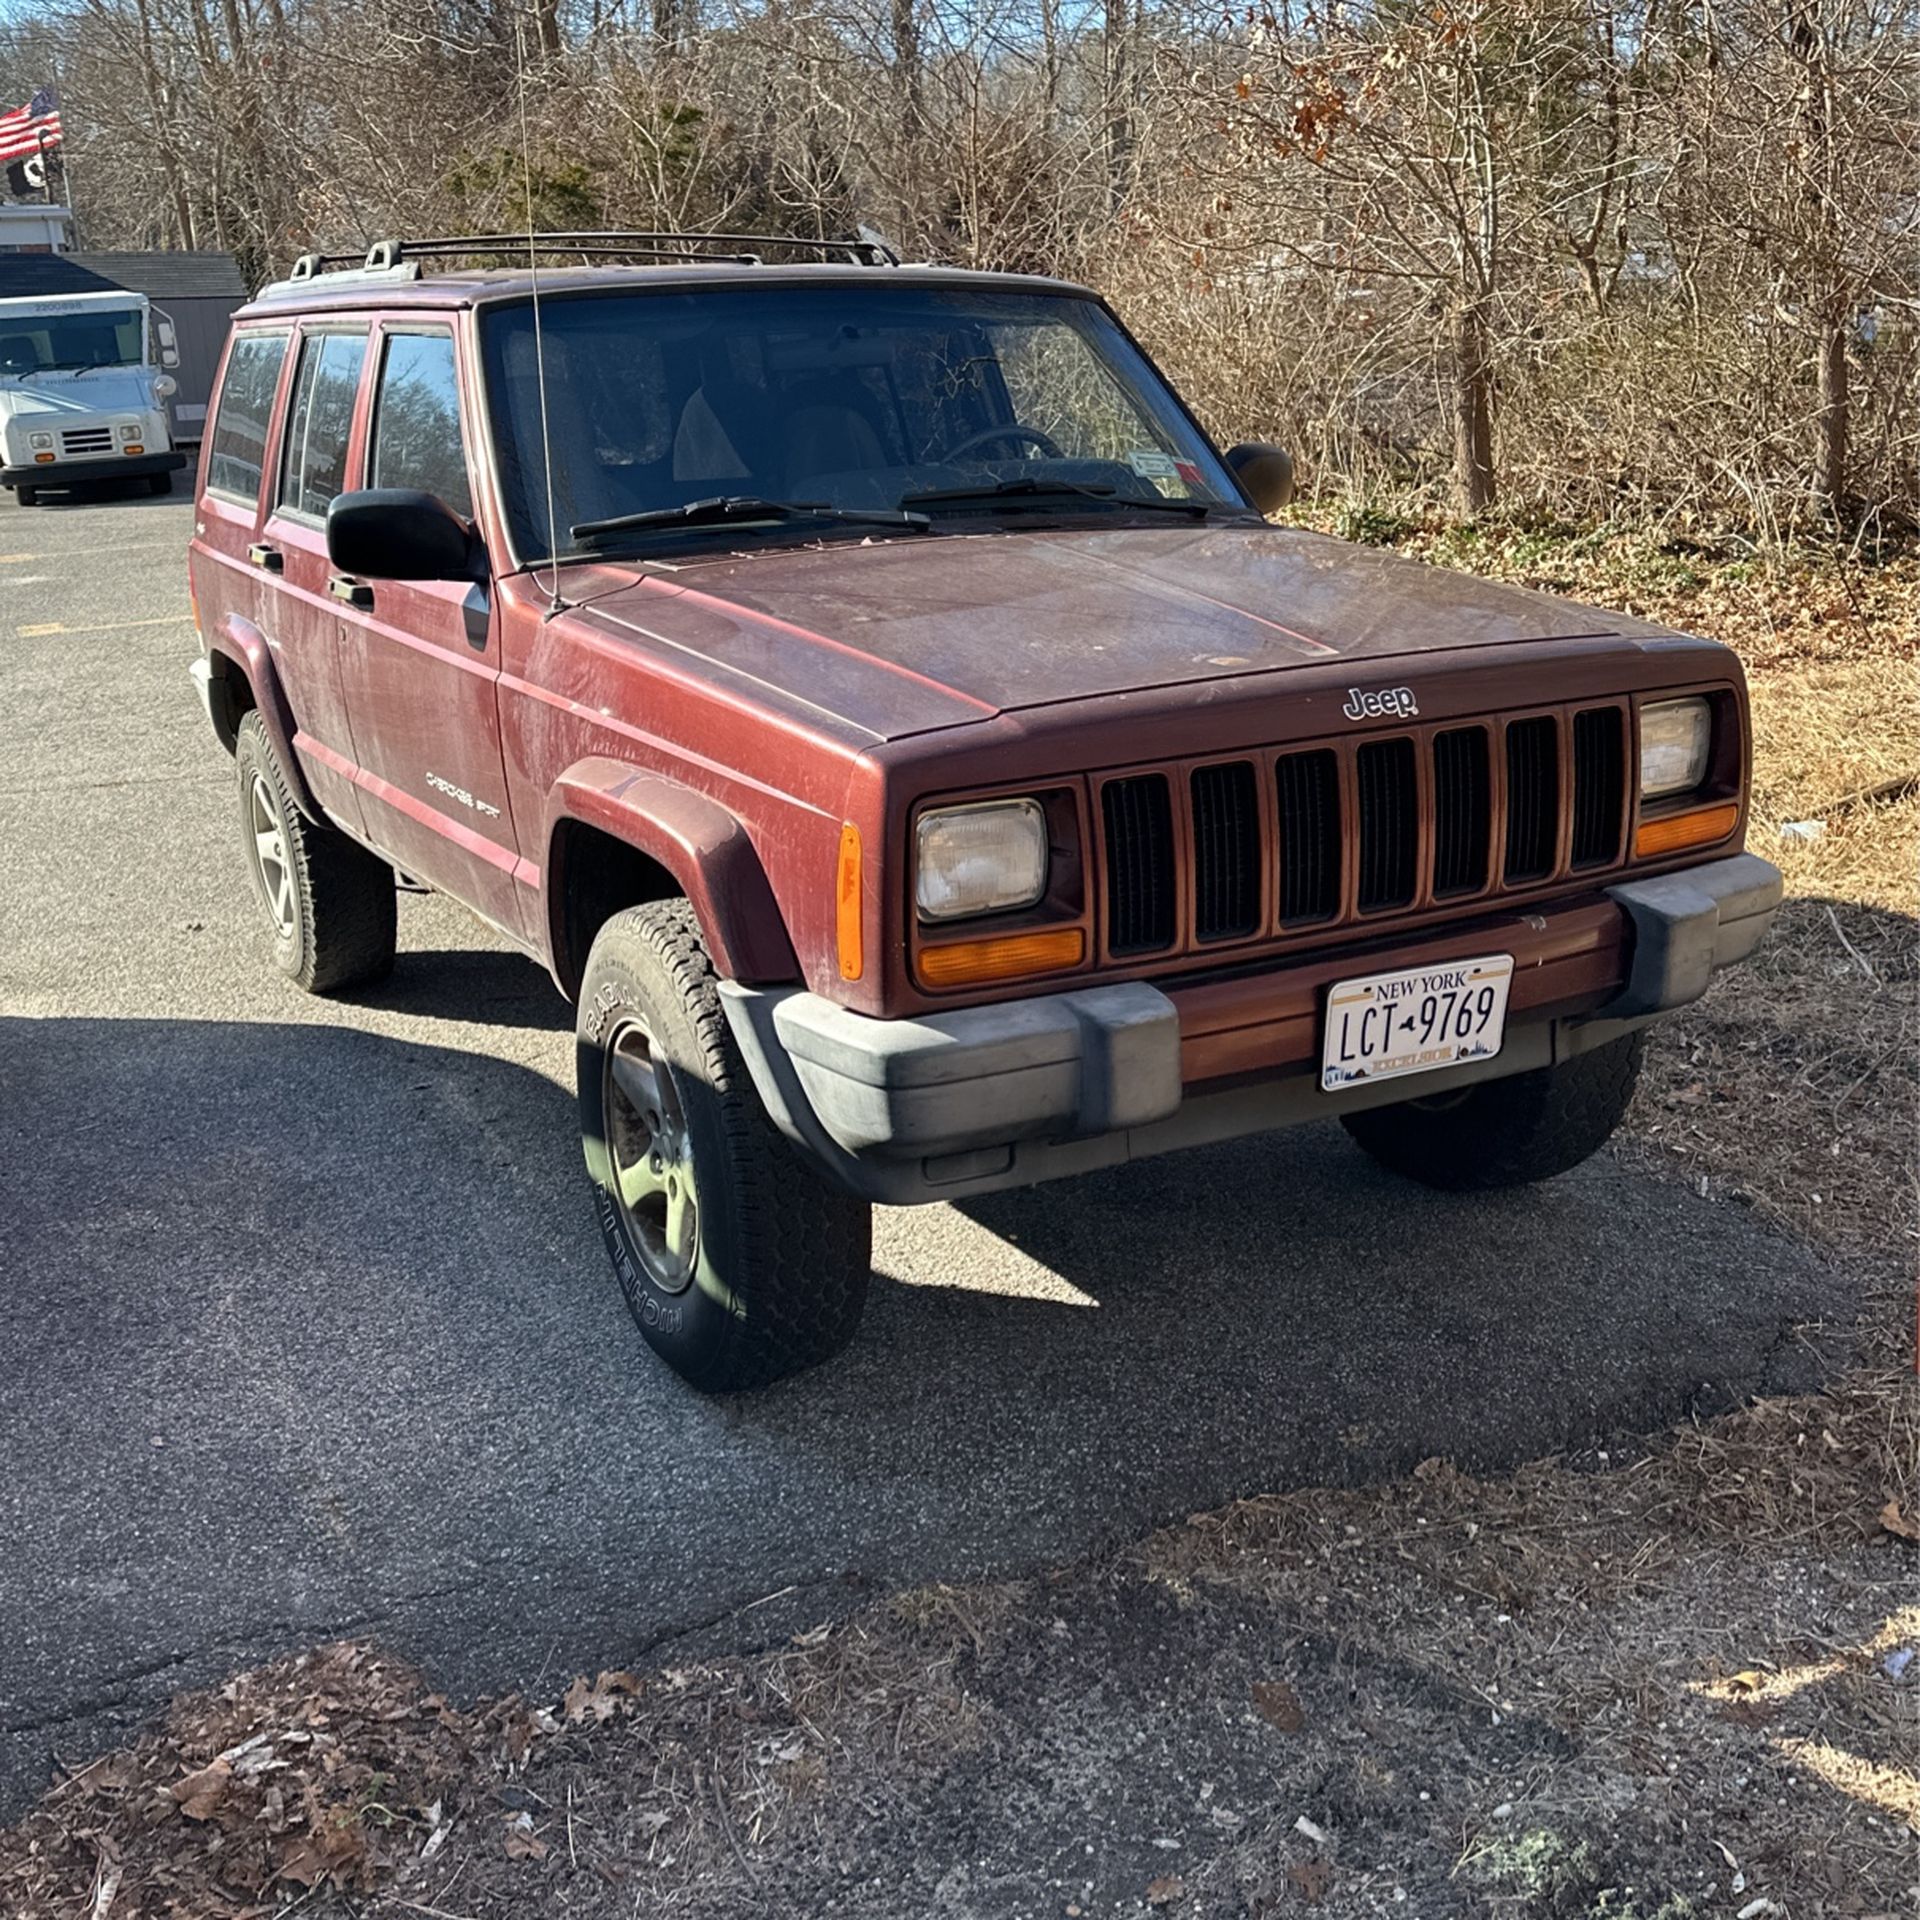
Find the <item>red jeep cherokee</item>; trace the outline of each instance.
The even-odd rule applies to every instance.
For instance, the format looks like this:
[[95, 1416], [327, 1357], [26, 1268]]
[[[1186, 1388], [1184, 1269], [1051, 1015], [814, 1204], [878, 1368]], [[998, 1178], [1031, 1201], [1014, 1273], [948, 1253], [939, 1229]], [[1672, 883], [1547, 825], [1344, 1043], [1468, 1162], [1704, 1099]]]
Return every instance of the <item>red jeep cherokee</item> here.
[[869, 1278], [869, 1204], [947, 1200], [1329, 1115], [1387, 1166], [1438, 1186], [1491, 1187], [1558, 1174], [1603, 1143], [1630, 1099], [1646, 1023], [1755, 947], [1781, 893], [1776, 869], [1743, 850], [1750, 747], [1742, 670], [1718, 644], [1267, 523], [1289, 480], [1274, 448], [1217, 450], [1109, 309], [1088, 291], [1041, 279], [900, 266], [867, 241], [778, 266], [725, 237], [616, 235], [523, 240], [383, 243], [346, 271], [316, 255], [236, 316], [207, 440], [190, 562], [204, 654], [195, 669], [214, 729], [235, 760], [245, 851], [282, 970], [315, 993], [372, 981], [394, 960], [396, 873], [456, 897], [544, 965], [578, 1008], [579, 1105], [599, 1220], [625, 1295], [653, 1347], [703, 1388], [750, 1386], [836, 1351], [854, 1332]]

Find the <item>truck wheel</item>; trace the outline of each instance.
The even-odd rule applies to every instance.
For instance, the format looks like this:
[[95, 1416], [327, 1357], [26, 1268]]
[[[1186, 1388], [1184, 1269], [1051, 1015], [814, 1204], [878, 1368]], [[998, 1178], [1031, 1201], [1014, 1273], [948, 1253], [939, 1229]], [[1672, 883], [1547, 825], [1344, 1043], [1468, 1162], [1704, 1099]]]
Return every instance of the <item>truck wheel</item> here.
[[19, 506], [28, 507], [36, 505], [38, 501], [38, 492], [34, 487], [22, 486], [16, 489], [16, 496]]
[[396, 890], [393, 869], [338, 831], [310, 823], [295, 806], [284, 770], [258, 712], [249, 711], [239, 725], [235, 752], [244, 847], [253, 884], [273, 931], [275, 965], [305, 991], [321, 995], [383, 978], [392, 968], [396, 945]]
[[1635, 1032], [1553, 1066], [1422, 1100], [1343, 1115], [1345, 1129], [1373, 1158], [1392, 1170], [1436, 1188], [1459, 1191], [1488, 1190], [1536, 1182], [1563, 1173], [1591, 1156], [1612, 1134], [1630, 1105], [1640, 1069], [1645, 1034]]
[[608, 920], [593, 944], [579, 996], [577, 1063], [583, 1143], [601, 1229], [625, 1298], [648, 1343], [677, 1373], [705, 1392], [756, 1387], [831, 1356], [849, 1343], [859, 1323], [870, 1278], [871, 1210], [815, 1173], [767, 1117], [734, 1042], [718, 996], [716, 977], [690, 905], [677, 899], [629, 909]]
[[150, 493], [156, 496], [166, 496], [172, 493], [172, 474], [168, 472], [148, 475], [148, 486]]

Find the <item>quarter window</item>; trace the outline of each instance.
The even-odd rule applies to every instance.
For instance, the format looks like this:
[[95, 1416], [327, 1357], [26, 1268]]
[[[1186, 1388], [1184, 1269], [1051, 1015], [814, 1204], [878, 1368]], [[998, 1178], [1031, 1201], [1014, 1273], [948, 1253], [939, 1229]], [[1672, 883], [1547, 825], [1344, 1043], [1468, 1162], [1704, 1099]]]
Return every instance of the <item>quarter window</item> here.
[[280, 475], [278, 506], [316, 519], [324, 516], [330, 502], [343, 488], [355, 396], [366, 346], [366, 336], [357, 334], [312, 334], [303, 341]]
[[449, 332], [391, 333], [386, 340], [376, 395], [371, 472], [373, 486], [419, 489], [436, 496], [463, 518], [471, 518], [471, 498], [461, 433], [454, 344]]
[[229, 353], [208, 445], [208, 488], [250, 504], [257, 503], [261, 491], [267, 432], [288, 338], [285, 334], [243, 334], [236, 338]]

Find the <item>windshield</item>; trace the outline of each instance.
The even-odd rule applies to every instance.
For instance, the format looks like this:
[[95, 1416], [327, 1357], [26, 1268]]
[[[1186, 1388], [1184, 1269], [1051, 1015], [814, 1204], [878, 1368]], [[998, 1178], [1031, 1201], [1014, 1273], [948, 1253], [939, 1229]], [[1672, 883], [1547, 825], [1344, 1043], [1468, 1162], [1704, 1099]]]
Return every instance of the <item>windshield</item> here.
[[142, 364], [143, 354], [141, 311], [134, 309], [90, 309], [61, 314], [9, 314], [0, 309], [0, 375], [16, 377], [51, 370], [75, 370]]
[[[753, 537], [817, 539], [836, 511], [870, 533], [875, 509], [928, 516], [936, 526], [991, 515], [1123, 514], [1245, 506], [1231, 478], [1150, 365], [1097, 303], [1079, 296], [879, 285], [676, 291], [547, 299], [541, 312], [559, 553], [739, 540], [761, 502], [824, 508], [826, 516], [766, 513]], [[530, 303], [489, 310], [483, 338], [501, 482], [516, 549], [524, 563], [550, 554], [537, 355]], [[606, 526], [635, 515], [667, 516], [627, 528]]]

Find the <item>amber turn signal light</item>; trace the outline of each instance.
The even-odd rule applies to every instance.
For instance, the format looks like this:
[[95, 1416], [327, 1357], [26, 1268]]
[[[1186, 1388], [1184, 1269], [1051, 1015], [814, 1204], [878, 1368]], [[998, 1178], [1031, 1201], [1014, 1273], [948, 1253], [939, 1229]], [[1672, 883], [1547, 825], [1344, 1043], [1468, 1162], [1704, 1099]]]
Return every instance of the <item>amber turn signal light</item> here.
[[1074, 927], [941, 944], [921, 949], [918, 968], [925, 983], [932, 987], [952, 987], [1055, 971], [1080, 964], [1085, 952], [1084, 929]]
[[1733, 830], [1739, 815], [1738, 803], [1730, 801], [1641, 823], [1635, 837], [1635, 856], [1641, 858], [1653, 857], [1722, 840]]
[[861, 837], [856, 826], [849, 822], [843, 825], [840, 839], [836, 883], [836, 918], [839, 970], [842, 978], [849, 981], [859, 980], [863, 972], [862, 901], [862, 856]]

